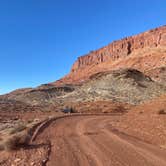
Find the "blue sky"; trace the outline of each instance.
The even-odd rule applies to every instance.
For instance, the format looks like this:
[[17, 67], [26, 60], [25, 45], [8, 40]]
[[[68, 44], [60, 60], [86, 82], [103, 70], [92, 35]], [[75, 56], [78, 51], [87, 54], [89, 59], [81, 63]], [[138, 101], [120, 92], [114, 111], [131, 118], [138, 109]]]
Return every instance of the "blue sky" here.
[[166, 0], [83, 0], [6, 0], [4, 1], [0, 1], [0, 94], [2, 94], [18, 88], [29, 87], [34, 87], [43, 83], [51, 82], [56, 80], [68, 73], [72, 64], [77, 58], [79, 56], [106, 45], [114, 40], [120, 39], [124, 37], [139, 33], [149, 29], [157, 27], [166, 24]]

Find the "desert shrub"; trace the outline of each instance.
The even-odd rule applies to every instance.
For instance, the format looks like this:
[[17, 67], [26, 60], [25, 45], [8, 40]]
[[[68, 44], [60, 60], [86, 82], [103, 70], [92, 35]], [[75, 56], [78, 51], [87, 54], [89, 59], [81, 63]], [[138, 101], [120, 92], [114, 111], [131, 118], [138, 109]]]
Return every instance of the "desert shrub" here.
[[30, 142], [33, 131], [32, 131], [34, 126], [38, 123], [37, 122], [35, 123], [31, 123], [26, 126], [22, 124], [23, 125], [19, 125], [12, 130], [13, 131], [8, 132], [4, 135], [3, 135], [2, 139], [3, 138], [0, 142], [0, 150], [4, 150], [9, 151], [15, 150], [23, 147], [26, 147], [29, 143]]
[[102, 113], [109, 113], [109, 110], [102, 110]]
[[0, 151], [4, 150], [4, 145], [2, 144], [0, 144]]
[[14, 128], [11, 130], [9, 134], [14, 134], [18, 132], [20, 132], [26, 129], [26, 126], [22, 124], [17, 125], [15, 128]]
[[20, 136], [16, 135], [15, 136], [8, 138], [4, 143], [4, 149], [7, 151], [9, 151], [17, 149], [20, 144], [21, 138]]
[[126, 113], [127, 111], [128, 110], [124, 107], [120, 105], [118, 106], [115, 107], [117, 108], [114, 108], [112, 112], [117, 113]]
[[26, 122], [29, 124], [33, 122], [35, 120], [30, 119]]
[[3, 147], [4, 145], [4, 150], [8, 151], [15, 150], [23, 146], [26, 146], [28, 143], [29, 137], [30, 137], [27, 132], [21, 132], [23, 133], [16, 134], [9, 137], [5, 139], [4, 140]]
[[166, 110], [162, 109], [158, 111], [158, 114], [162, 114], [166, 115]]
[[63, 110], [64, 113], [76, 113], [77, 112], [75, 108], [71, 106], [69, 107], [70, 106], [66, 106]]
[[77, 112], [75, 108], [71, 107], [70, 110], [71, 113], [76, 113]]

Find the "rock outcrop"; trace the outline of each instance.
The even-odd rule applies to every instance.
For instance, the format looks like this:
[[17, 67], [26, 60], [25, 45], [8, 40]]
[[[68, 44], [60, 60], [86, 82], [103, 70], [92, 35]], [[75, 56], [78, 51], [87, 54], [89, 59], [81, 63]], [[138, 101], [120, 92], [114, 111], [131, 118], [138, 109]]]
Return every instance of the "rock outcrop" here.
[[77, 61], [74, 64], [72, 68], [72, 72], [74, 72], [81, 68], [83, 68], [89, 65], [102, 63], [110, 59], [113, 61], [114, 61], [120, 58], [125, 57], [132, 53], [134, 51], [138, 49], [142, 49], [146, 47], [149, 47], [166, 46], [166, 26], [162, 26], [164, 27], [154, 29], [138, 35], [122, 39], [123, 40], [115, 41], [107, 46], [100, 49], [99, 50], [90, 52], [88, 55], [83, 56], [79, 57]]
[[[121, 40], [112, 42], [112, 43], [96, 51], [92, 51], [88, 54], [84, 56], [79, 57], [72, 67], [71, 72], [66, 76], [62, 79], [56, 82], [57, 84], [70, 83], [76, 82], [75, 83], [83, 81], [89, 78], [89, 76], [95, 73], [105, 70], [112, 70], [122, 68], [124, 68], [126, 61], [128, 62], [130, 57], [134, 57], [130, 63], [131, 64], [126, 67], [132, 67], [141, 71], [148, 70], [152, 68], [159, 67], [162, 65], [166, 65], [166, 26], [164, 26], [130, 37], [125, 38]], [[158, 64], [158, 62], [152, 63], [152, 65], [147, 63], [154, 60], [149, 60], [154, 58], [154, 53], [157, 57], [157, 60], [162, 62]], [[141, 68], [139, 61], [144, 61], [144, 58], [141, 56], [146, 56], [147, 61], [144, 62], [146, 63], [141, 64]], [[123, 60], [123, 62], [119, 65], [119, 60]], [[161, 52], [160, 56], [157, 54]], [[139, 58], [143, 58], [141, 59], [137, 59]]]

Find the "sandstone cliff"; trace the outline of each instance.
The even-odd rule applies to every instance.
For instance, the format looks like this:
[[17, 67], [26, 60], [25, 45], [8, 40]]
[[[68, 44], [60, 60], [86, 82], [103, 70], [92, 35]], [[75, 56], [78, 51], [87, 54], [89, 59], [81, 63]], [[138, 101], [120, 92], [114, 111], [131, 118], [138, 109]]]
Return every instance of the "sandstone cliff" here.
[[125, 38], [121, 40], [112, 42], [112, 43], [96, 51], [92, 51], [88, 54], [84, 56], [79, 57], [72, 67], [71, 72], [66, 76], [60, 80], [56, 82], [56, 84], [71, 83], [78, 83], [83, 81], [89, 78], [89, 76], [95, 73], [102, 71], [112, 70], [122, 68], [130, 67], [141, 70], [141, 71], [148, 70], [152, 68], [160, 67], [166, 65], [166, 26], [164, 26], [139, 34], [134, 36]]

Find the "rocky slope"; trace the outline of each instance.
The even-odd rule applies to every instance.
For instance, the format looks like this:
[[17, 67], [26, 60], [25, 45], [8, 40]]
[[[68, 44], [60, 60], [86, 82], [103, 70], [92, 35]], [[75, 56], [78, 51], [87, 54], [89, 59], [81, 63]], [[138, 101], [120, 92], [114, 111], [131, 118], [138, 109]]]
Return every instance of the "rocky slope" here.
[[105, 101], [103, 100], [109, 101], [133, 104], [138, 104], [143, 102], [147, 100], [160, 95], [166, 93], [166, 86], [154, 81], [149, 77], [145, 75], [141, 72], [137, 70], [133, 69], [122, 69], [120, 70], [102, 72], [92, 75], [88, 81], [81, 85], [77, 85], [54, 86], [49, 84], [47, 85], [43, 85], [37, 88], [24, 90], [22, 93], [16, 91], [4, 96], [5, 100], [14, 100], [18, 101], [35, 106], [40, 105], [51, 105], [58, 106], [71, 105], [78, 102], [84, 102]]
[[81, 86], [79, 89], [68, 96], [71, 99], [75, 97], [74, 101], [83, 101], [104, 100], [109, 100], [117, 102], [122, 102], [132, 104], [138, 104], [143, 102], [156, 96], [158, 96], [166, 92], [166, 86], [165, 86], [154, 81], [149, 77], [145, 75], [141, 72], [137, 70], [133, 69], [122, 69], [124, 70], [119, 70], [107, 72], [101, 72], [91, 76], [89, 81], [88, 81]]
[[150, 76], [152, 79], [157, 81], [161, 83], [162, 84], [166, 84], [166, 66], [162, 67], [156, 68], [146, 71], [146, 74]]

